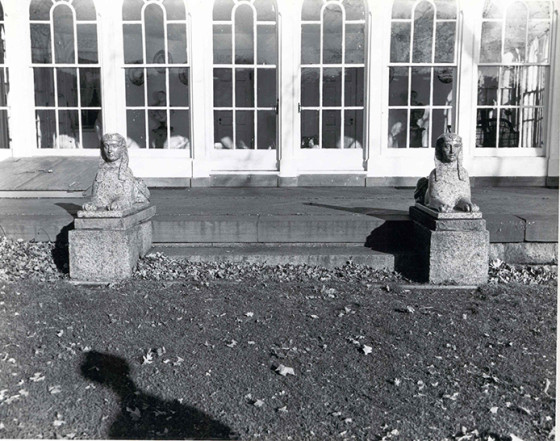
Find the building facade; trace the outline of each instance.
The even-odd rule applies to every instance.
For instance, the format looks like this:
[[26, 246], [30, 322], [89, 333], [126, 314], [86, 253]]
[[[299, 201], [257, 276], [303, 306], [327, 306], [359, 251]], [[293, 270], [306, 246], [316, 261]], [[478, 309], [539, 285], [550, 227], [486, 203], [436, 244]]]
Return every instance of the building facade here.
[[473, 177], [514, 178], [521, 182], [558, 182], [560, 135], [560, 38], [558, 30], [559, 1], [523, 0], [1, 0], [2, 50], [0, 54], [0, 159], [49, 156], [76, 157], [97, 156], [100, 136], [106, 132], [119, 132], [127, 137], [131, 166], [136, 175], [174, 185], [204, 185], [250, 178], [265, 185], [314, 185], [322, 182], [362, 185], [407, 185], [433, 168], [433, 147], [438, 136], [449, 131], [460, 133], [464, 143], [463, 162]]

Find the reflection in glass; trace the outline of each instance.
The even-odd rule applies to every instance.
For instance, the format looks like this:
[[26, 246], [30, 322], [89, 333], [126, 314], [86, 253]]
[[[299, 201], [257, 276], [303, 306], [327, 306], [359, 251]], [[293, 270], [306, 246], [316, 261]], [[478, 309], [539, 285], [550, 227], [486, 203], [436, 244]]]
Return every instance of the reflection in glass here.
[[502, 27], [501, 22], [483, 22], [482, 27], [480, 53], [480, 62], [501, 62], [502, 58]]
[[345, 49], [345, 63], [364, 63], [364, 24], [346, 24]]
[[9, 142], [9, 134], [7, 109], [0, 109], [0, 149], [6, 149], [10, 147]]
[[49, 24], [40, 24], [32, 23], [30, 28], [31, 34], [31, 40], [32, 62], [35, 63], [51, 63], [51, 36]]
[[7, 90], [9, 85], [8, 82], [8, 78], [6, 74], [6, 69], [4, 68], [0, 68], [0, 106], [2, 107], [6, 107], [7, 105]]
[[365, 11], [364, 4], [362, 0], [344, 0], [343, 5], [345, 9], [346, 15], [346, 20], [365, 20]]
[[127, 110], [127, 133], [128, 137], [129, 147], [138, 148], [146, 148], [145, 123], [145, 114], [144, 110]]
[[169, 59], [169, 63], [176, 63], [185, 64], [188, 62], [187, 57], [186, 28], [185, 24], [173, 24], [167, 24], [167, 28], [168, 50], [170, 55]]
[[390, 62], [410, 62], [410, 48], [411, 28], [409, 23], [404, 23], [394, 22], [391, 27], [391, 45]]
[[432, 128], [432, 138], [430, 146], [435, 147], [437, 138], [441, 135], [448, 132], [452, 131], [452, 111], [450, 107], [446, 109], [432, 109], [432, 119], [433, 123]]
[[341, 106], [342, 68], [325, 68], [323, 71], [323, 106]]
[[100, 141], [100, 136], [102, 136], [101, 123], [101, 114], [100, 110], [81, 110], [82, 124], [82, 148], [99, 148]]
[[519, 133], [518, 129], [519, 123], [519, 109], [502, 109], [500, 117], [498, 133], [498, 147], [519, 147]]
[[145, 39], [146, 63], [163, 64], [166, 62], [165, 57], [164, 22], [164, 17], [162, 8], [158, 4], [152, 3], [145, 8], [144, 15]]
[[169, 80], [169, 98], [171, 107], [189, 107], [189, 84], [188, 80], [189, 76], [189, 68], [171, 68], [168, 70]]
[[254, 61], [254, 46], [253, 23], [254, 18], [252, 8], [245, 4], [241, 4], [237, 9], [235, 13], [235, 64], [252, 64]]
[[430, 121], [430, 111], [426, 108], [411, 108], [410, 113], [409, 138], [409, 147], [428, 147], [428, 141]]
[[301, 92], [302, 106], [319, 106], [319, 96], [320, 74], [320, 70], [315, 68], [301, 68]]
[[477, 114], [476, 141], [476, 147], [496, 147], [497, 141], [496, 121], [497, 109], [493, 108], [494, 109], [478, 109]]
[[417, 5], [414, 12], [414, 31], [413, 54], [413, 62], [428, 63], [432, 61], [432, 44], [434, 20], [434, 10], [432, 6], [429, 2], [424, 0]]
[[529, 23], [528, 34], [528, 48], [527, 61], [534, 63], [549, 63], [550, 22], [538, 21], [532, 21]]
[[337, 110], [322, 110], [322, 148], [336, 148], [340, 147], [341, 129], [341, 112]]
[[58, 149], [67, 149], [80, 148], [79, 131], [79, 127], [78, 110], [61, 110], [58, 112], [59, 130], [59, 134], [56, 143]]
[[344, 144], [343, 148], [349, 148], [351, 149], [356, 148], [361, 149], [363, 145], [363, 110], [344, 110], [344, 117], [345, 124], [344, 129]]
[[532, 1], [527, 3], [529, 10], [529, 19], [548, 19], [551, 13], [550, 8], [550, 1]]
[[434, 68], [433, 91], [433, 105], [440, 106], [438, 105], [453, 106], [453, 84], [456, 73], [456, 69], [451, 67]]
[[408, 77], [409, 67], [390, 67], [389, 91], [389, 106], [403, 106], [408, 105]]
[[54, 110], [36, 110], [37, 141], [37, 145], [41, 148], [55, 148], [54, 143], [56, 136], [56, 119]]
[[147, 75], [147, 97], [149, 106], [167, 106], [166, 86], [165, 81], [166, 73], [165, 69], [158, 69], [150, 68], [146, 69]]
[[328, 4], [323, 13], [323, 63], [330, 64], [342, 63], [342, 45], [343, 17], [341, 8], [335, 4]]
[[431, 68], [417, 68], [413, 67], [411, 70], [411, 82], [410, 105], [415, 106], [422, 106], [431, 104], [430, 102]]
[[77, 20], [96, 20], [96, 15], [95, 7], [93, 1], [94, 0], [73, 0], [72, 5], [76, 12], [76, 16]]
[[302, 54], [301, 64], [314, 64], [320, 62], [320, 24], [304, 24], [302, 27], [302, 41], [301, 45]]
[[522, 120], [522, 133], [521, 146], [524, 147], [540, 148], [544, 147], [544, 109], [540, 107], [538, 108], [522, 108], [521, 110], [523, 119]]
[[81, 106], [86, 107], [101, 107], [101, 91], [100, 68], [82, 68], [79, 70], [80, 78], [80, 92]]
[[170, 118], [171, 125], [170, 129], [171, 135], [169, 142], [165, 144], [164, 148], [175, 149], [190, 149], [190, 112], [187, 110], [172, 110]]
[[478, 82], [478, 105], [497, 105], [498, 77], [498, 67], [479, 67]]
[[457, 17], [456, 2], [453, 0], [433, 0], [436, 6], [437, 14], [437, 19], [456, 19]]
[[274, 111], [271, 110], [267, 111], [257, 111], [258, 142], [257, 149], [270, 150], [275, 150], [276, 136], [276, 115]]
[[232, 56], [232, 42], [231, 25], [213, 25], [213, 50], [214, 64], [231, 64]]
[[97, 38], [97, 30], [95, 24], [77, 24], [78, 50], [78, 63], [88, 64], [93, 64], [98, 63]]
[[412, 14], [412, 10], [416, 0], [393, 0], [392, 19], [410, 19]]
[[319, 141], [319, 110], [302, 110], [301, 115], [301, 134], [302, 138], [301, 145], [302, 148], [320, 148]]
[[527, 10], [523, 3], [518, 1], [508, 7], [506, 18], [506, 25], [504, 37], [504, 49], [503, 62], [507, 63], [516, 62], [521, 62], [525, 61], [526, 49], [527, 15]]
[[43, 20], [48, 21], [50, 18], [50, 11], [52, 4], [51, 2], [46, 2], [43, 0], [32, 0], [30, 7], [30, 20]]
[[75, 63], [74, 40], [74, 22], [72, 10], [71, 8], [63, 4], [59, 4], [54, 8], [53, 15], [54, 43], [55, 59], [55, 63]]
[[323, 2], [322, 0], [304, 0], [302, 8], [302, 20], [320, 20], [320, 13]]
[[364, 68], [345, 68], [345, 106], [364, 106]]
[[234, 4], [234, 0], [214, 0], [213, 13], [213, 21], [227, 21], [231, 20], [232, 11]]
[[235, 87], [236, 107], [254, 107], [255, 104], [254, 99], [254, 73], [253, 69], [235, 69]]
[[254, 6], [257, 11], [257, 17], [259, 21], [276, 21], [276, 12], [274, 2], [273, 0], [254, 0]]
[[502, 105], [511, 105], [516, 106], [520, 104], [521, 96], [525, 94], [522, 88], [524, 82], [522, 78], [523, 70], [519, 67], [502, 67], [501, 71], [500, 92]]
[[276, 64], [277, 55], [276, 46], [276, 27], [269, 25], [257, 25], [257, 64]]
[[236, 110], [236, 130], [235, 149], [254, 149], [254, 111], [246, 111]]
[[257, 94], [258, 100], [257, 107], [274, 107], [276, 104], [276, 69], [257, 69]]
[[229, 68], [214, 68], [214, 107], [232, 107], [232, 70]]
[[34, 74], [35, 107], [49, 107], [55, 105], [54, 90], [54, 76], [53, 69], [49, 68], [38, 68], [33, 68]]
[[452, 63], [454, 60], [455, 36], [456, 22], [442, 22], [437, 24], [437, 29], [434, 52], [436, 63]]
[[148, 111], [148, 122], [149, 126], [148, 128], [149, 144], [150, 148], [163, 148], [167, 142], [168, 133], [167, 118], [167, 112], [165, 109], [157, 110], [152, 109]]
[[186, 18], [185, 11], [184, 0], [163, 0], [163, 4], [166, 10], [167, 20], [185, 20]]
[[125, 80], [126, 102], [126, 106], [144, 106], [144, 68], [133, 68], [131, 69], [125, 69]]
[[214, 111], [214, 148], [219, 149], [234, 149], [233, 138], [233, 112], [228, 110], [229, 111]]
[[125, 63], [143, 63], [142, 28], [140, 24], [123, 24], [123, 37], [124, 55]]

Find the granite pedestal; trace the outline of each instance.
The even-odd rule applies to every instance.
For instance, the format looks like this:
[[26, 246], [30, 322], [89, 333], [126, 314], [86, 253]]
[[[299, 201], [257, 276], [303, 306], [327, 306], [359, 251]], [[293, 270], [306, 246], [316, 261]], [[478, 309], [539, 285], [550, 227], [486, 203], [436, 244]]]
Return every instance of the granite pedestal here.
[[74, 223], [76, 229], [69, 231], [69, 253], [70, 277], [78, 281], [99, 282], [113, 282], [127, 278], [131, 276], [139, 258], [144, 256], [152, 246], [152, 225], [151, 218], [156, 214], [155, 206], [145, 203], [135, 205], [130, 209], [119, 211], [79, 211]]
[[474, 213], [461, 212], [439, 213], [419, 203], [409, 209], [410, 217], [413, 221], [415, 246], [419, 259], [419, 277], [424, 281], [434, 284], [444, 284], [477, 285], [486, 283], [488, 279], [489, 235], [486, 224], [480, 212]]

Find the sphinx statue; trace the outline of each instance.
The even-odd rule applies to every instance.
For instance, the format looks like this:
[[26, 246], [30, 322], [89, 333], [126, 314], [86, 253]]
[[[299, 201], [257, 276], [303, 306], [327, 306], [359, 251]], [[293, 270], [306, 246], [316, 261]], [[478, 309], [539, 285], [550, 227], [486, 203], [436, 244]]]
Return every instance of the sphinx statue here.
[[128, 156], [126, 140], [123, 136], [117, 133], [102, 135], [101, 157], [98, 170], [93, 183], [93, 189], [92, 200], [82, 206], [84, 211], [109, 210], [126, 210], [135, 204], [149, 202], [150, 193], [145, 183], [140, 179], [134, 177], [128, 165]]
[[454, 133], [447, 133], [440, 136], [436, 141], [435, 154], [436, 167], [430, 174], [428, 178], [422, 178], [418, 181], [414, 195], [415, 201], [439, 212], [450, 212], [454, 211], [471, 212], [478, 212], [480, 208], [471, 201], [470, 179], [467, 172], [462, 166], [462, 138]]

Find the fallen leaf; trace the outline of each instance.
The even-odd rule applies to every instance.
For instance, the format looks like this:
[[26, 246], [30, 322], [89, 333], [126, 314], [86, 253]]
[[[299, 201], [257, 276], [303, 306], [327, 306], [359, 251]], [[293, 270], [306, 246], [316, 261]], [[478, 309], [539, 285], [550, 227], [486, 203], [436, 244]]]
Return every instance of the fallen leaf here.
[[510, 434], [511, 441], [523, 441], [522, 439], [513, 434]]
[[136, 407], [133, 409], [126, 407], [126, 411], [129, 412], [130, 415], [133, 421], [137, 421], [140, 419], [141, 415], [141, 414], [140, 410]]
[[248, 317], [253, 317], [254, 315], [254, 313], [252, 312], [248, 312], [244, 315]]
[[236, 340], [232, 340], [231, 343], [225, 345], [228, 347], [233, 348], [237, 345], [237, 341]]
[[39, 372], [35, 372], [33, 376], [29, 378], [30, 381], [37, 382], [42, 381], [46, 378]]
[[281, 364], [276, 368], [276, 372], [283, 376], [292, 375], [296, 376], [295, 375], [294, 369], [290, 367], [287, 367], [282, 364]]
[[278, 412], [284, 412], [282, 413], [288, 412], [287, 407], [288, 406], [284, 406], [277, 409]]
[[151, 349], [150, 349], [144, 357], [143, 355], [143, 360], [142, 365], [154, 363], [153, 362], [153, 353]]
[[53, 425], [56, 427], [59, 427], [67, 422], [63, 421], [65, 420], [56, 419], [58, 420], [53, 421]]
[[362, 350], [365, 355], [372, 353], [372, 347], [367, 345], [363, 345]]
[[259, 408], [263, 406], [264, 405], [264, 401], [263, 401], [259, 399], [257, 400], [253, 403], [254, 406]]
[[61, 387], [60, 385], [56, 385], [54, 386], [48, 387], [48, 391], [52, 394], [57, 394], [61, 392]]
[[497, 414], [498, 410], [498, 407], [491, 407], [490, 410], [491, 413], [496, 414]]

